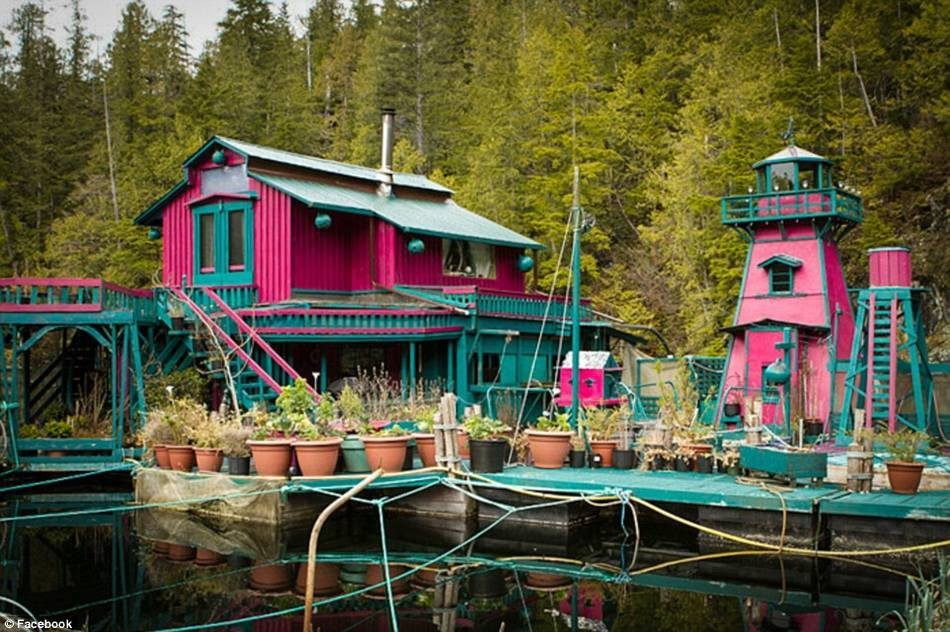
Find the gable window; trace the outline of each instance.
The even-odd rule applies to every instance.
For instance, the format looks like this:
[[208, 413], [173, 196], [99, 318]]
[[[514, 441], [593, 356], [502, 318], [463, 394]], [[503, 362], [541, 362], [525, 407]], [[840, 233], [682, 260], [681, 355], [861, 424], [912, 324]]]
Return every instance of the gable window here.
[[200, 190], [202, 195], [210, 195], [216, 193], [239, 193], [246, 192], [249, 188], [248, 181], [244, 164], [237, 164], [205, 169], [200, 172]]
[[793, 268], [785, 264], [776, 263], [769, 268], [770, 294], [791, 294], [793, 287]]
[[791, 295], [794, 290], [794, 277], [795, 269], [801, 267], [803, 261], [788, 255], [781, 254], [770, 257], [758, 265], [767, 271], [769, 278], [769, 295]]
[[495, 254], [493, 245], [478, 242], [450, 239], [442, 239], [442, 250], [443, 274], [449, 276], [466, 276], [478, 278], [495, 278]]
[[195, 248], [195, 282], [209, 284], [243, 284], [252, 282], [251, 203], [246, 201], [221, 201], [194, 208]]

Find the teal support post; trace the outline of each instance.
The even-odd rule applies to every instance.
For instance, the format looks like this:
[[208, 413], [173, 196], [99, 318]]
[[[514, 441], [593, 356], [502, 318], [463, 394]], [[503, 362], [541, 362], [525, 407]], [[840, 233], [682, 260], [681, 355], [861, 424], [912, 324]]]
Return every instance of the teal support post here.
[[400, 374], [401, 394], [402, 400], [407, 398], [408, 363], [408, 355], [405, 343], [401, 348], [400, 365]]
[[446, 358], [447, 362], [446, 383], [446, 390], [449, 392], [454, 392], [455, 388], [455, 352], [455, 342], [449, 341], [447, 344], [447, 349]]
[[144, 390], [143, 368], [141, 358], [140, 338], [137, 325], [130, 326], [130, 333], [134, 335], [131, 343], [132, 359], [136, 393], [136, 408], [138, 415], [138, 423], [130, 429], [134, 433], [144, 425], [146, 415], [147, 411]]
[[580, 308], [581, 260], [580, 246], [583, 212], [580, 206], [579, 181], [579, 168], [575, 165], [574, 170], [572, 215], [573, 219], [572, 264], [571, 338], [571, 347], [572, 369], [570, 423], [572, 427], [576, 427], [578, 422], [579, 406], [579, 381], [580, 327]]
[[30, 394], [32, 377], [31, 372], [31, 349], [26, 349], [23, 354], [23, 397], [22, 401], [23, 417], [27, 422], [30, 420]]
[[[119, 364], [121, 372], [120, 383], [119, 401], [124, 402], [128, 393], [129, 357], [129, 347], [130, 343], [129, 336], [130, 326], [121, 327], [122, 349]], [[117, 459], [121, 459], [123, 455], [123, 438], [125, 422], [125, 405], [119, 406], [119, 419], [116, 433], [115, 434], [114, 455]]]
[[321, 346], [320, 357], [320, 365], [319, 386], [320, 392], [326, 392], [328, 384], [327, 369], [327, 358], [325, 349]]
[[456, 346], [456, 395], [458, 396], [460, 407], [465, 407], [462, 400], [469, 401], [471, 400], [468, 381], [468, 365], [467, 361], [468, 351], [467, 347], [468, 339], [467, 334], [462, 334]]
[[113, 442], [113, 455], [115, 455], [117, 450], [121, 451], [121, 445], [118, 441], [119, 433], [118, 429], [121, 424], [119, 419], [118, 392], [119, 385], [117, 380], [118, 374], [118, 361], [119, 351], [117, 341], [117, 333], [115, 325], [109, 325], [110, 336], [109, 340], [110, 360], [111, 413], [112, 425], [111, 437]]

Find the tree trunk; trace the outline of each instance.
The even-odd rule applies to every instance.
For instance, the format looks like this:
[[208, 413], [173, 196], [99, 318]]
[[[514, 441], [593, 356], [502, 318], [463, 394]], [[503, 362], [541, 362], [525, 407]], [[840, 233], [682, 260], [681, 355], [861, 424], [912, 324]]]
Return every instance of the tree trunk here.
[[858, 80], [865, 106], [870, 120], [873, 127], [877, 128], [877, 121], [872, 109], [863, 79], [859, 71], [854, 47], [852, 47], [851, 52], [853, 63], [853, 71]]

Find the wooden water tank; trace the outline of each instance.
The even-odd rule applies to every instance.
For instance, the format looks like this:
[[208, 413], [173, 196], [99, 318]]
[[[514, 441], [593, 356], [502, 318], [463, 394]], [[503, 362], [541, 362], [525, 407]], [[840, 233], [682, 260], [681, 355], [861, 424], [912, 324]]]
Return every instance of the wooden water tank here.
[[869, 250], [869, 259], [870, 271], [869, 278], [871, 287], [910, 287], [912, 283], [911, 256], [909, 249], [904, 247], [888, 247], [884, 248], [877, 248]]

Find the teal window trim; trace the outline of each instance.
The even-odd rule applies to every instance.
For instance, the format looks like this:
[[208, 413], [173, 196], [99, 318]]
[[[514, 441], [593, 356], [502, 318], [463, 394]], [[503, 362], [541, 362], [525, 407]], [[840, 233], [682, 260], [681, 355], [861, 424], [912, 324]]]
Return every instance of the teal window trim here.
[[769, 295], [774, 296], [789, 296], [794, 294], [794, 274], [795, 268], [786, 264], [776, 262], [768, 267], [769, 279]]
[[[253, 202], [246, 200], [220, 201], [192, 208], [194, 232], [193, 249], [194, 283], [206, 285], [241, 285], [250, 284], [253, 280]], [[239, 268], [229, 265], [230, 242], [229, 225], [230, 214], [236, 212], [244, 212], [243, 237], [244, 265]], [[214, 235], [213, 250], [214, 264], [211, 270], [202, 271], [201, 262], [201, 246], [202, 242], [201, 217], [213, 214], [214, 220]]]
[[[803, 162], [790, 160], [785, 162], [770, 163], [756, 169], [756, 189], [758, 193], [789, 194], [796, 192], [815, 192], [821, 189], [833, 188], [831, 165], [816, 161]], [[792, 190], [773, 191], [772, 186], [772, 166], [793, 164]], [[810, 168], [814, 166], [815, 174], [813, 179], [809, 183], [809, 187], [802, 189], [800, 178], [800, 167], [803, 163]]]

